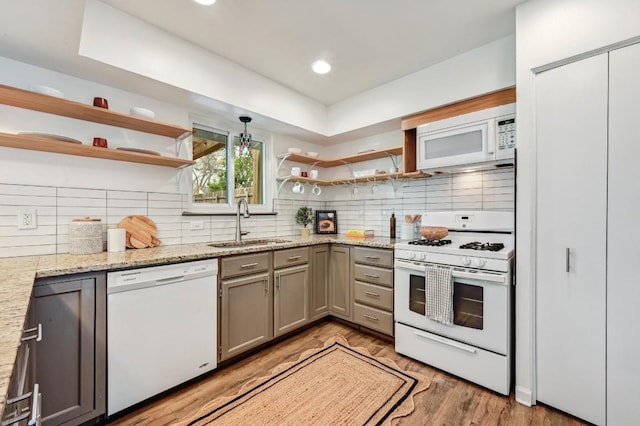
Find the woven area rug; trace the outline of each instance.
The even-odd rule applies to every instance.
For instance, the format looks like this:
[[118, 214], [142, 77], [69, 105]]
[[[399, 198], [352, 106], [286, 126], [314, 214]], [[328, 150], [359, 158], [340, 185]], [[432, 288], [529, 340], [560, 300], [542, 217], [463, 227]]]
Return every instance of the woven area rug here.
[[268, 377], [252, 380], [244, 385], [237, 395], [219, 398], [207, 404], [190, 420], [181, 425], [205, 425], [210, 424], [235, 425], [386, 425], [396, 418], [408, 415], [414, 410], [413, 396], [429, 387], [429, 379], [417, 373], [403, 371], [391, 360], [372, 356], [363, 348], [350, 347], [344, 337], [336, 336], [325, 343], [324, 347], [307, 351], [295, 362], [283, 364], [275, 368]]

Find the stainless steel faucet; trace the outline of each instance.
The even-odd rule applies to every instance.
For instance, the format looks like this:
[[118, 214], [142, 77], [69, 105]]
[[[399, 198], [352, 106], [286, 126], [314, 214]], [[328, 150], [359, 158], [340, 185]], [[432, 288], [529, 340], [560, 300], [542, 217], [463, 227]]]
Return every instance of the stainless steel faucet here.
[[250, 215], [247, 202], [245, 198], [240, 198], [237, 204], [237, 212], [236, 235], [236, 242], [241, 242], [241, 237], [250, 233], [246, 231], [241, 231], [241, 221], [240, 217], [241, 209], [242, 204], [244, 204], [244, 210], [243, 217], [249, 219]]

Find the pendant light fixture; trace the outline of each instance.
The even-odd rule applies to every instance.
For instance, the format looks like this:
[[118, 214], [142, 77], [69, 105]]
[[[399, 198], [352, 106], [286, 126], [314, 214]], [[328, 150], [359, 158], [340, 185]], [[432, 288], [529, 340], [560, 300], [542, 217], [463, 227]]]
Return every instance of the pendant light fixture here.
[[247, 130], [247, 123], [251, 122], [253, 118], [246, 116], [240, 116], [239, 120], [244, 123], [244, 132], [240, 133], [239, 138], [239, 156], [249, 156], [251, 147], [252, 140], [251, 135]]

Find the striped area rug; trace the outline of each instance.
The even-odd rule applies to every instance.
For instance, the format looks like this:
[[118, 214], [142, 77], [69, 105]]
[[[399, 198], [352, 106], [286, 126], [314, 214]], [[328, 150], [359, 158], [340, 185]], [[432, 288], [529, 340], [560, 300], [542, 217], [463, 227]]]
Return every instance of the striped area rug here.
[[429, 379], [417, 373], [403, 371], [391, 360], [372, 356], [363, 348], [350, 347], [343, 336], [336, 336], [325, 343], [324, 347], [307, 351], [296, 362], [283, 364], [274, 369], [268, 377], [252, 380], [244, 385], [238, 394], [217, 399], [207, 404], [190, 420], [181, 425], [206, 425], [211, 424], [232, 425], [389, 425], [392, 420], [410, 414], [414, 408], [413, 396], [429, 387]]

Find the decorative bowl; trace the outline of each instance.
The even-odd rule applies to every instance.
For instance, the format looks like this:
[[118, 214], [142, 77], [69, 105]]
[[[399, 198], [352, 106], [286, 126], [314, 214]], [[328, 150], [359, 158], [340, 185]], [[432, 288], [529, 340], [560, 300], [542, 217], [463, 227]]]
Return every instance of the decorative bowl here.
[[288, 148], [288, 153], [293, 154], [300, 154], [302, 151], [302, 149], [298, 148]]
[[155, 113], [151, 110], [141, 107], [131, 107], [130, 111], [132, 115], [146, 118], [150, 119], [154, 119], [155, 117]]
[[448, 235], [448, 227], [425, 226], [421, 226], [419, 231], [422, 236], [430, 240], [438, 240], [442, 239]]
[[60, 91], [54, 88], [42, 85], [34, 85], [30, 87], [31, 91], [42, 94], [59, 98], [64, 98], [64, 94]]

